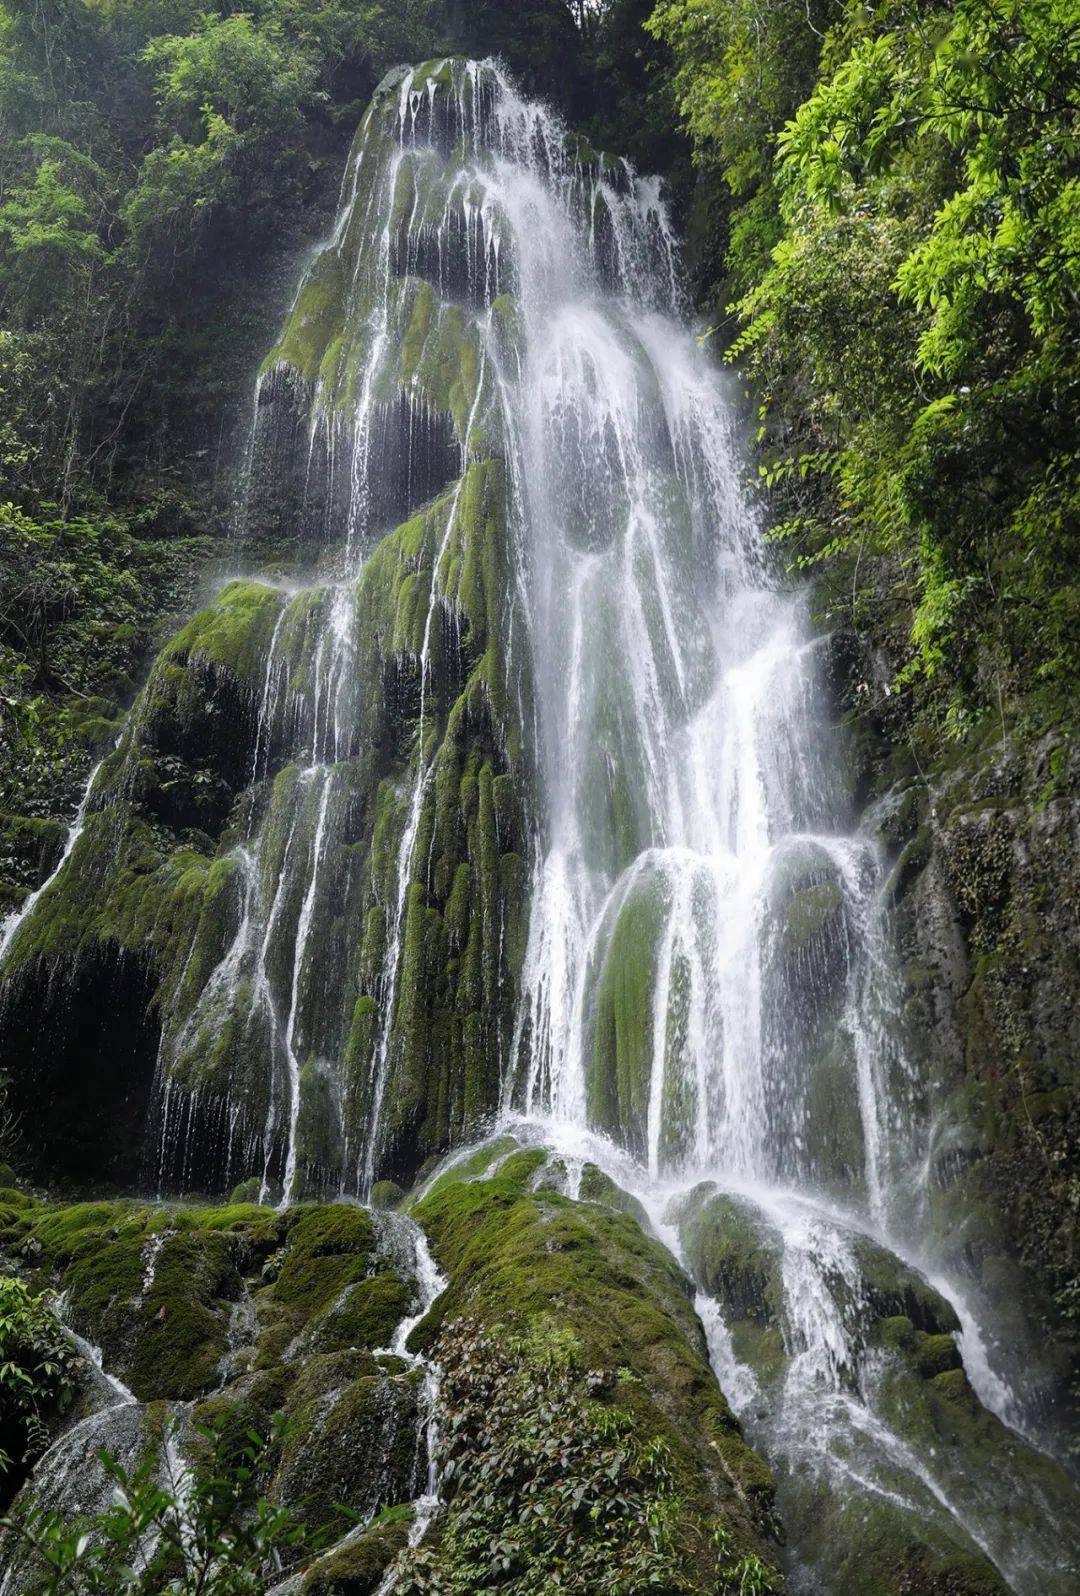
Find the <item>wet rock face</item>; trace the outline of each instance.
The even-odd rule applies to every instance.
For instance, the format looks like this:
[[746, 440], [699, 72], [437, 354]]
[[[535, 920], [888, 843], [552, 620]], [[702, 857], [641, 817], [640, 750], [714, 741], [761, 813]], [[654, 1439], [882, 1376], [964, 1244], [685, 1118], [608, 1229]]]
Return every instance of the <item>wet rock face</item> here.
[[[77, 1401], [60, 1425], [60, 1439], [23, 1490], [26, 1497], [69, 1516], [107, 1506], [112, 1486], [94, 1456], [103, 1445], [128, 1466], [153, 1456], [171, 1424], [179, 1456], [196, 1464], [209, 1444], [199, 1431], [218, 1428], [242, 1447], [248, 1430], [270, 1438], [275, 1413], [285, 1417], [266, 1454], [268, 1497], [332, 1539], [349, 1530], [343, 1508], [371, 1521], [393, 1507], [406, 1524], [426, 1461], [420, 1443], [419, 1375], [399, 1358], [380, 1353], [415, 1302], [416, 1284], [403, 1269], [400, 1246], [380, 1218], [353, 1206], [297, 1207], [281, 1213], [247, 1204], [220, 1209], [148, 1208], [124, 1202], [57, 1207], [21, 1199], [3, 1207], [0, 1240], [8, 1269], [59, 1289], [84, 1353]], [[367, 1545], [367, 1567], [380, 1573], [398, 1548], [388, 1529]], [[112, 1379], [105, 1379], [90, 1358], [91, 1346]]]
[[1075, 1487], [1061, 1467], [1025, 1443], [981, 1404], [963, 1368], [956, 1311], [924, 1276], [871, 1237], [796, 1199], [771, 1199], [768, 1208], [705, 1184], [679, 1201], [667, 1217], [676, 1225], [695, 1280], [721, 1303], [726, 1341], [716, 1349], [721, 1378], [734, 1393], [750, 1439], [767, 1453], [778, 1474], [777, 1507], [802, 1563], [831, 1590], [879, 1596], [910, 1591], [992, 1593], [1029, 1588], [1065, 1593], [1071, 1588], [1080, 1553], [1072, 1528]]
[[[905, 781], [880, 808], [882, 827], [896, 859], [892, 881], [894, 919], [902, 960], [908, 1045], [926, 1087], [931, 1220], [942, 1262], [968, 1276], [991, 1304], [1003, 1337], [1023, 1363], [1023, 1384], [1032, 1395], [1034, 1419], [1056, 1403], [1058, 1429], [1080, 1428], [1065, 1412], [1069, 1374], [1080, 1353], [1073, 1310], [1078, 1266], [1073, 1210], [1080, 1177], [1080, 1012], [1075, 1003], [1080, 891], [1080, 749], [1060, 730], [1033, 743], [1017, 732], [1002, 740], [1000, 728], [928, 770], [926, 783]], [[1034, 1347], [1024, 1323], [1040, 1316], [1051, 1333]]]
[[[25, 966], [3, 994], [6, 1068], [12, 1073], [11, 1103], [20, 1117], [19, 1167], [63, 1172], [76, 1181], [110, 1181], [122, 1186], [141, 1186], [144, 1173], [143, 1134], [153, 1099], [154, 1064], [160, 1033], [155, 1005], [156, 983], [152, 969], [137, 951], [126, 957], [116, 948], [88, 949], [70, 964], [57, 965], [41, 958]], [[64, 981], [63, 1002], [56, 1002], [56, 984]]]

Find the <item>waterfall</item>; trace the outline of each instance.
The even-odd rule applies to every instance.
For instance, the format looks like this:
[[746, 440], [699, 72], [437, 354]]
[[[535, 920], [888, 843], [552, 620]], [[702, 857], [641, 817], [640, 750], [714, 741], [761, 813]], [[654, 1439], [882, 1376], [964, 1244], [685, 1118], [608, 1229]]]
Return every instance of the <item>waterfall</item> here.
[[[729, 1307], [704, 1285], [699, 1299], [720, 1381], [781, 1478], [781, 1510], [811, 1536], [818, 1485], [913, 1515], [952, 1545], [991, 1557], [1014, 1590], [1066, 1591], [1077, 1564], [1057, 1486], [1037, 1486], [1023, 1445], [997, 1479], [906, 1436], [890, 1403], [888, 1359], [867, 1330], [873, 1268], [892, 1270], [900, 1296], [923, 1293], [938, 1344], [956, 1336], [983, 1404], [1015, 1426], [1024, 1418], [966, 1282], [939, 1279], [923, 1221], [927, 1130], [904, 1049], [878, 842], [860, 830], [842, 748], [834, 739], [809, 593], [776, 573], [754, 512], [735, 391], [695, 339], [683, 300], [677, 251], [657, 183], [592, 150], [489, 63], [445, 61], [393, 72], [379, 88], [350, 154], [334, 229], [307, 269], [281, 335], [258, 376], [243, 506], [251, 531], [288, 528], [296, 553], [284, 574], [231, 584], [150, 688], [114, 762], [152, 767], [156, 715], [182, 725], [177, 677], [213, 668], [231, 687], [229, 787], [210, 866], [163, 857], [153, 886], [162, 1023], [154, 1142], [161, 1188], [254, 1179], [262, 1200], [341, 1192], [366, 1198], [380, 1178], [410, 1179], [428, 1156], [468, 1144], [490, 1119], [557, 1151], [571, 1170], [595, 1161], [643, 1202], [660, 1237], [690, 1265], [686, 1217], [711, 1200], [755, 1238], [780, 1323], [772, 1383], [744, 1357]], [[18, 959], [21, 930], [85, 867], [82, 811], [56, 875], [4, 935], [3, 951]], [[418, 1526], [436, 1506], [434, 1418]], [[94, 788], [122, 821], [134, 784]], [[422, 1309], [439, 1285], [415, 1238]], [[1027, 1519], [1009, 1505], [1038, 1497]]]
[[66, 835], [59, 859], [51, 872], [37, 888], [29, 893], [19, 907], [8, 915], [0, 928], [0, 963], [4, 959], [22, 925], [29, 919], [38, 903], [61, 874], [84, 830], [92, 791], [101, 766], [100, 760], [90, 772], [74, 817]]
[[[1048, 1590], [1069, 1575], [1029, 1528], [995, 1526], [1003, 1500], [985, 1480], [959, 1479], [901, 1434], [880, 1397], [881, 1374], [857, 1327], [864, 1288], [859, 1237], [873, 1235], [919, 1267], [910, 1219], [917, 1211], [922, 1127], [904, 1054], [881, 895], [884, 863], [876, 843], [856, 830], [852, 799], [827, 724], [820, 654], [805, 593], [780, 581], [762, 549], [732, 395], [685, 326], [675, 250], [657, 190], [619, 163], [582, 164], [558, 119], [521, 99], [495, 67], [401, 76], [393, 183], [415, 162], [396, 240], [370, 229], [381, 262], [396, 252], [472, 308], [480, 369], [459, 435], [464, 465], [478, 433], [499, 438], [509, 489], [506, 533], [514, 563], [505, 615], [526, 637], [533, 764], [530, 907], [517, 1013], [502, 1065], [500, 1103], [509, 1123], [523, 1113], [547, 1143], [567, 1153], [592, 1131], [592, 1155], [634, 1188], [677, 1253], [681, 1243], [666, 1216], [672, 1195], [705, 1179], [750, 1195], [777, 1241], [790, 1365], [781, 1391], [766, 1400], [752, 1371], [737, 1362], [716, 1300], [701, 1298], [719, 1371], [767, 1451], [793, 1480], [800, 1471], [940, 1520], [949, 1535], [990, 1555], [1018, 1591], [1036, 1570]], [[432, 623], [440, 594], [432, 580], [421, 635], [417, 751], [397, 860], [363, 1185], [375, 1176], [409, 901], [432, 762], [424, 744]], [[372, 500], [368, 421], [355, 430], [349, 528]], [[421, 180], [436, 149], [453, 143], [460, 164], [445, 188]], [[1002, 1409], [1001, 1381], [968, 1359], [983, 1400]], [[458, 510], [458, 485], [431, 568], [439, 573]], [[494, 313], [506, 293], [513, 297], [512, 337]], [[371, 359], [383, 359], [386, 320], [381, 311]], [[362, 411], [378, 383], [358, 384]]]
[[[424, 1536], [440, 1504], [438, 1492], [438, 1406], [441, 1383], [441, 1371], [436, 1363], [425, 1355], [412, 1353], [408, 1347], [409, 1338], [447, 1285], [433, 1258], [424, 1233], [415, 1222], [396, 1214], [383, 1214], [382, 1223], [389, 1230], [398, 1251], [404, 1250], [408, 1256], [408, 1271], [415, 1283], [416, 1298], [413, 1310], [398, 1324], [388, 1353], [404, 1360], [408, 1366], [421, 1370], [423, 1381], [420, 1406], [420, 1436], [422, 1455], [417, 1473], [422, 1487], [414, 1503], [414, 1516], [409, 1529], [408, 1544], [415, 1547]], [[387, 1596], [395, 1587], [395, 1569], [392, 1565], [376, 1591], [376, 1596]]]

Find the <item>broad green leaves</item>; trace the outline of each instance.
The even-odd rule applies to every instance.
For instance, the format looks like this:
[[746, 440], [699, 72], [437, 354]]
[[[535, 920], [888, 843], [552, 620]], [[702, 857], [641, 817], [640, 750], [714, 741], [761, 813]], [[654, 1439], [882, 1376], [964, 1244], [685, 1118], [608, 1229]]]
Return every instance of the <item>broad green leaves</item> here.
[[[734, 309], [742, 328], [729, 351], [756, 384], [763, 408], [763, 473], [789, 563], [838, 566], [844, 606], [859, 615], [907, 612], [908, 654], [896, 660], [901, 681], [935, 678], [928, 702], [951, 695], [1000, 708], [1002, 690], [1024, 693], [1034, 679], [1066, 692], [1080, 665], [1075, 472], [1080, 326], [1080, 5], [1076, 0], [887, 0], [875, 6], [836, 0], [823, 21], [792, 2], [754, 7], [755, 33], [738, 29], [742, 8], [708, 0], [663, 0], [652, 21], [674, 47], [682, 109], [704, 159], [719, 160], [735, 194], [743, 194], [745, 108], [735, 85], [780, 72], [781, 91], [767, 94], [771, 113], [803, 83], [808, 50], [818, 74], [782, 124], [756, 125], [763, 177], [730, 220], [727, 270], [741, 294]], [[800, 23], [803, 54], [784, 66], [780, 45]]]

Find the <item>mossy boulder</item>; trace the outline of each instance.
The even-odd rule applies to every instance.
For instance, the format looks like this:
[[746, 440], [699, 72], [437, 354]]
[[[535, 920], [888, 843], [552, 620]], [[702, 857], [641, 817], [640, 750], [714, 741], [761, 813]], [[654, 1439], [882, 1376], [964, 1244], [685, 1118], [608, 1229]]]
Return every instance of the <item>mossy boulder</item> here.
[[62, 1288], [74, 1326], [101, 1348], [107, 1365], [121, 1375], [140, 1399], [190, 1400], [220, 1387], [238, 1331], [248, 1338], [247, 1366], [271, 1372], [293, 1354], [321, 1355], [386, 1346], [413, 1299], [413, 1283], [402, 1279], [383, 1251], [370, 1213], [351, 1204], [307, 1205], [280, 1212], [251, 1205], [150, 1208], [127, 1201], [61, 1207], [31, 1203], [11, 1210], [6, 1245], [16, 1258], [31, 1261], [38, 1274]]
[[727, 1312], [734, 1320], [750, 1319], [761, 1325], [776, 1324], [782, 1319], [783, 1305], [779, 1241], [750, 1202], [719, 1192], [707, 1183], [676, 1203], [671, 1217], [679, 1224], [681, 1244], [693, 1275], [705, 1290], [723, 1302]]
[[656, 976], [660, 944], [670, 906], [668, 889], [662, 877], [651, 875], [632, 883], [613, 910], [596, 967], [589, 1016], [591, 1041], [587, 1085], [589, 1122], [640, 1156], [646, 1151], [648, 1110], [654, 1057]]
[[[673, 1258], [628, 1214], [531, 1186], [548, 1155], [536, 1148], [506, 1157], [490, 1176], [451, 1167], [414, 1208], [449, 1285], [413, 1334], [411, 1346], [437, 1351], [444, 1338], [457, 1336], [456, 1326], [472, 1323], [520, 1348], [521, 1378], [528, 1378], [528, 1367], [564, 1367], [569, 1385], [611, 1415], [643, 1444], [658, 1443], [669, 1458], [678, 1502], [678, 1535], [691, 1588], [711, 1588], [717, 1573], [712, 1527], [719, 1520], [744, 1552], [767, 1560], [773, 1486], [768, 1470], [748, 1447], [709, 1366], [703, 1331], [694, 1310], [690, 1285]], [[492, 1529], [497, 1531], [498, 1505], [492, 1509]]]
[[[170, 1411], [181, 1419], [177, 1443], [192, 1464], [210, 1463], [214, 1450], [206, 1432], [217, 1432], [225, 1456], [240, 1455], [253, 1433], [264, 1439], [259, 1488], [313, 1530], [345, 1541], [317, 1577], [337, 1580], [385, 1566], [401, 1547], [426, 1467], [420, 1420], [423, 1372], [401, 1358], [377, 1356], [416, 1301], [416, 1282], [398, 1272], [380, 1227], [385, 1220], [351, 1204], [302, 1205], [280, 1212], [250, 1204], [154, 1207], [120, 1200], [62, 1207], [13, 1194], [4, 1211], [3, 1244], [11, 1268], [61, 1291], [72, 1327], [95, 1347], [105, 1369], [131, 1387], [130, 1429], [162, 1439]], [[59, 1421], [58, 1436], [100, 1407], [116, 1406], [117, 1392], [87, 1355], [87, 1391]], [[355, 1519], [373, 1522], [369, 1539], [348, 1533]], [[67, 1500], [61, 1491], [58, 1503], [70, 1516], [91, 1500]]]
[[414, 1514], [411, 1506], [399, 1506], [384, 1510], [361, 1532], [348, 1536], [346, 1543], [336, 1548], [305, 1571], [301, 1585], [302, 1596], [374, 1596], [388, 1567], [405, 1548]]
[[369, 1197], [369, 1201], [372, 1208], [377, 1210], [395, 1208], [403, 1201], [404, 1193], [402, 1189], [396, 1182], [389, 1180], [374, 1182]]
[[652, 1225], [641, 1201], [625, 1190], [595, 1164], [587, 1161], [582, 1168], [580, 1181], [576, 1195], [580, 1201], [594, 1202], [631, 1216], [639, 1225], [645, 1234], [652, 1234]]
[[285, 1410], [288, 1424], [269, 1489], [274, 1499], [297, 1510], [313, 1528], [346, 1527], [342, 1508], [367, 1518], [385, 1506], [407, 1502], [416, 1494], [419, 1470], [427, 1460], [418, 1456], [419, 1374], [354, 1373], [352, 1354], [334, 1359], [329, 1370], [322, 1358], [308, 1359], [290, 1391]]

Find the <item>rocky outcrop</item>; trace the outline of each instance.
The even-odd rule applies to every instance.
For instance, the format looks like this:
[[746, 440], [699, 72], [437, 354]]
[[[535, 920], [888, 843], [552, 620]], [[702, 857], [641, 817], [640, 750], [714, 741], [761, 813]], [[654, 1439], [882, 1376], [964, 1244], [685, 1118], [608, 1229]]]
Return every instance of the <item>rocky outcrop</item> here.
[[952, 1304], [917, 1270], [870, 1236], [795, 1198], [760, 1208], [752, 1199], [704, 1184], [677, 1203], [670, 1213], [696, 1281], [720, 1303], [725, 1330], [717, 1361], [753, 1441], [765, 1451], [778, 1475], [777, 1507], [800, 1560], [831, 1590], [867, 1596], [948, 1591], [990, 1595], [1031, 1587], [1065, 1594], [1080, 1566], [1080, 1547], [1074, 1531], [1074, 1485], [1062, 1467], [1022, 1440], [980, 1402], [961, 1361], [960, 1320]]
[[[760, 1570], [771, 1591], [783, 1588], [771, 1560], [773, 1481], [746, 1443], [710, 1369], [688, 1282], [663, 1248], [617, 1208], [564, 1196], [548, 1154], [503, 1140], [436, 1178], [411, 1206], [414, 1217], [339, 1204], [297, 1206], [281, 1212], [245, 1203], [223, 1208], [94, 1203], [59, 1208], [7, 1191], [0, 1206], [0, 1241], [8, 1269], [59, 1289], [84, 1356], [85, 1396], [61, 1422], [57, 1442], [23, 1490], [22, 1505], [35, 1501], [68, 1516], [107, 1500], [107, 1475], [96, 1481], [92, 1454], [72, 1466], [91, 1441], [133, 1466], [152, 1459], [171, 1433], [174, 1454], [197, 1466], [211, 1433], [242, 1447], [250, 1431], [268, 1439], [259, 1489], [337, 1543], [294, 1570], [304, 1593], [371, 1593], [396, 1557], [402, 1591], [424, 1572], [441, 1589], [480, 1588], [486, 1558], [497, 1557], [500, 1590], [534, 1590], [537, 1568], [567, 1560], [606, 1588], [622, 1577], [674, 1591], [712, 1591], [722, 1570]], [[440, 1490], [446, 1505], [417, 1551], [405, 1551], [414, 1500], [427, 1485], [426, 1414], [419, 1352], [442, 1363]], [[399, 1355], [386, 1351], [404, 1317], [417, 1312], [415, 1222], [422, 1224], [447, 1285]], [[14, 1553], [15, 1591], [34, 1589], [31, 1563]], [[521, 1509], [527, 1499], [537, 1509], [532, 1529]]]
[[888, 890], [900, 960], [904, 1028], [927, 1131], [929, 1222], [942, 1266], [968, 1279], [985, 1301], [1031, 1397], [1029, 1421], [1037, 1427], [1052, 1416], [1059, 1431], [1079, 1433], [1071, 1383], [1080, 1359], [1076, 1307], [1080, 1266], [1077, 1196], [1080, 1191], [1080, 1025], [1075, 998], [1078, 976], [1080, 877], [1080, 749], [1065, 727], [1036, 736], [1021, 726], [1004, 732], [999, 724], [889, 781], [887, 766], [878, 780], [885, 792], [867, 814], [894, 859]]

